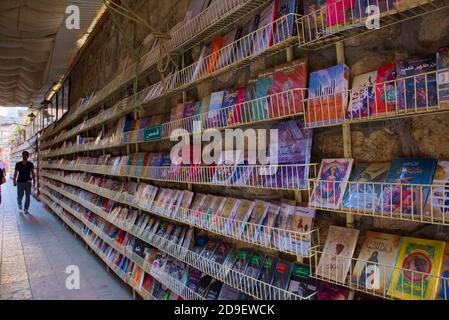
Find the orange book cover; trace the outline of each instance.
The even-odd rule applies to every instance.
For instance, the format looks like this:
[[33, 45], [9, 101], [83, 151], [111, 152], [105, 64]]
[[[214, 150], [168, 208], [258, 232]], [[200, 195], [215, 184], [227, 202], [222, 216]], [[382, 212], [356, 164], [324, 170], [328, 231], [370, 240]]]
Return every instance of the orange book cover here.
[[214, 40], [212, 44], [212, 53], [209, 57], [208, 68], [208, 73], [211, 73], [215, 71], [219, 58], [219, 54], [218, 52], [221, 48], [223, 44], [224, 38], [221, 36], [217, 36]]

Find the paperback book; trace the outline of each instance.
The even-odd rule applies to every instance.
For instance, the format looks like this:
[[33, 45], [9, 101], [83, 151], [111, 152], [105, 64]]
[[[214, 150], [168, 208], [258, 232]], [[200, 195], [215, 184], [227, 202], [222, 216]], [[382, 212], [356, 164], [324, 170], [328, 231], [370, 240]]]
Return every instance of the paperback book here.
[[374, 109], [374, 114], [379, 114], [393, 112], [397, 110], [398, 102], [397, 83], [396, 81], [397, 77], [397, 73], [396, 64], [387, 64], [379, 67], [377, 71], [376, 86], [376, 105]]
[[437, 107], [438, 103], [437, 84], [435, 70], [436, 72], [436, 64], [435, 55], [430, 56], [422, 57], [413, 57], [402, 59], [397, 61], [397, 72], [398, 80], [397, 84], [398, 92], [398, 106], [399, 110], [411, 110], [419, 108]]
[[368, 231], [364, 242], [360, 252], [354, 269], [352, 275], [352, 283], [358, 287], [360, 286], [369, 290], [373, 290], [381, 295], [385, 295], [387, 290], [393, 268], [395, 264], [401, 241], [401, 236]]
[[322, 283], [319, 285], [318, 294], [318, 300], [352, 300], [353, 293], [351, 293], [348, 289], [344, 288], [324, 282], [320, 282]]
[[436, 61], [438, 72], [438, 94], [439, 98], [440, 106], [447, 107], [449, 103], [449, 47], [445, 47], [437, 49]]
[[337, 282], [342, 283], [346, 283], [346, 278], [349, 270], [359, 234], [359, 230], [334, 226], [330, 226], [326, 242], [316, 270], [317, 276]]
[[323, 159], [318, 175], [318, 179], [315, 184], [309, 203], [309, 206], [320, 208], [328, 208], [335, 209], [340, 207], [342, 199], [346, 189], [353, 163], [353, 159]]
[[405, 158], [392, 161], [391, 166], [386, 179], [386, 185], [382, 190], [378, 209], [382, 212], [393, 214], [422, 214], [430, 191], [430, 186], [422, 186], [432, 184], [437, 162], [436, 160], [423, 158], [419, 159]]
[[293, 264], [285, 260], [279, 259], [276, 264], [274, 271], [272, 285], [281, 289], [286, 290], [288, 289], [290, 277], [291, 277], [291, 273], [293, 268]]
[[276, 12], [276, 4], [278, 0], [273, 0], [260, 14], [259, 25], [258, 23], [259, 28], [254, 34], [254, 39], [252, 51], [252, 55], [258, 55], [263, 52], [271, 46], [273, 42], [274, 23]]
[[315, 72], [311, 73], [309, 77], [309, 94], [308, 107], [306, 113], [306, 123], [310, 126], [320, 126], [340, 122], [345, 119], [345, 112], [348, 102], [349, 69], [345, 64], [340, 64], [335, 66]]
[[289, 284], [288, 291], [292, 293], [301, 297], [306, 298], [310, 296], [316, 292], [318, 288], [318, 284], [316, 280], [310, 277], [310, 268], [311, 267], [297, 264], [293, 264], [292, 272]]
[[449, 161], [438, 161], [433, 182], [433, 186], [431, 192], [431, 200], [426, 202], [425, 210], [426, 216], [434, 220], [439, 221], [449, 221]]
[[443, 300], [447, 301], [449, 298], [449, 245], [447, 242], [445, 245], [444, 257], [443, 255], [440, 274], [439, 284], [437, 292], [437, 299]]
[[411, 300], [433, 300], [436, 296], [439, 282], [437, 277], [440, 275], [441, 266], [445, 248], [445, 243], [440, 241], [428, 240], [407, 237], [403, 237], [397, 260], [392, 275], [391, 281], [388, 290], [388, 294], [396, 298]]
[[390, 168], [390, 163], [385, 162], [383, 163], [361, 164], [356, 164], [351, 174], [349, 186], [348, 186], [342, 202], [342, 207], [350, 209], [370, 210], [374, 211], [379, 200], [381, 192], [382, 186], [376, 183], [384, 183]]
[[352, 84], [352, 86], [349, 107], [346, 113], [346, 119], [357, 119], [368, 118], [374, 114], [376, 101], [375, 85], [377, 77], [377, 71], [375, 71], [359, 75], [354, 77]]

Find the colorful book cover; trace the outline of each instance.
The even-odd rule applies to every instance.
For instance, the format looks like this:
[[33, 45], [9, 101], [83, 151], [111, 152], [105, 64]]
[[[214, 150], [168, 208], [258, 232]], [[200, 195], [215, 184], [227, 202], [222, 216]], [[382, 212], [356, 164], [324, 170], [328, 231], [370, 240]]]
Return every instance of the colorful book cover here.
[[289, 220], [287, 230], [290, 231], [287, 235], [285, 242], [285, 249], [298, 254], [303, 255], [308, 255], [311, 244], [311, 237], [310, 231], [312, 230], [315, 218], [316, 213], [315, 209], [301, 206], [296, 206], [294, 211]]
[[390, 163], [385, 162], [383, 163], [361, 164], [356, 164], [351, 174], [350, 181], [343, 199], [342, 206], [343, 208], [367, 210], [374, 210], [379, 200], [382, 186], [375, 183], [384, 183], [390, 168]]
[[264, 220], [261, 225], [259, 237], [260, 238], [255, 240], [266, 246], [270, 246], [272, 238], [272, 232], [279, 215], [281, 207], [280, 205], [272, 203], [270, 203], [269, 209], [267, 214]]
[[[276, 170], [270, 175], [264, 175], [263, 182], [265, 186], [284, 188], [293, 188], [304, 189], [308, 186], [309, 168], [313, 137], [313, 129], [305, 129], [303, 119], [293, 119], [278, 122], [272, 125], [271, 129], [277, 131], [278, 137], [278, 144], [270, 144], [270, 163], [280, 164], [282, 166], [272, 166]], [[271, 150], [278, 150], [277, 154]], [[275, 160], [272, 159], [273, 156], [278, 158]], [[289, 165], [298, 165], [296, 166], [287, 166]], [[270, 171], [272, 169], [268, 167]]]
[[445, 250], [442, 262], [440, 274], [439, 284], [437, 292], [437, 299], [444, 300], [446, 301], [449, 300], [449, 243], [445, 243]]
[[192, 290], [192, 291], [197, 292], [199, 284], [202, 274], [202, 272], [196, 269], [192, 268], [190, 268], [188, 275], [187, 287]]
[[386, 179], [386, 184], [381, 193], [378, 209], [385, 213], [408, 214], [422, 214], [424, 211], [424, 207], [430, 192], [430, 187], [421, 185], [428, 185], [432, 184], [437, 162], [436, 160], [423, 158], [421, 159], [405, 158], [392, 161], [390, 169]]
[[275, 19], [276, 21], [273, 38], [273, 43], [276, 44], [288, 39], [294, 35], [295, 29], [295, 14], [297, 13], [298, 5], [298, 0], [276, 0]]
[[248, 249], [239, 249], [237, 253], [237, 257], [234, 266], [233, 265], [233, 270], [240, 273], [244, 273], [249, 263], [250, 259], [252, 255], [252, 250]]
[[359, 230], [334, 226], [330, 226], [326, 242], [316, 270], [317, 276], [337, 282], [342, 283], [346, 283], [346, 279], [357, 242], [359, 234]]
[[218, 62], [218, 68], [223, 68], [235, 62], [235, 56], [232, 54], [235, 48], [236, 44], [232, 43], [238, 39], [236, 38], [238, 29], [236, 28], [226, 34], [223, 38], [222, 48]]
[[311, 41], [324, 36], [326, 30], [325, 13], [325, 8], [326, 0], [303, 0], [303, 8], [305, 17], [304, 22], [304, 28], [305, 32], [303, 33], [304, 41]]
[[306, 121], [309, 125], [318, 126], [339, 122], [345, 119], [345, 112], [347, 107], [348, 101], [349, 75], [349, 69], [345, 64], [341, 64], [315, 72], [312, 72], [309, 77], [309, 94], [308, 105], [306, 113]]
[[[195, 67], [192, 74], [191, 81], [192, 82], [204, 76], [204, 75], [207, 71], [206, 60], [205, 58], [210, 54], [210, 50], [209, 48], [205, 46], [202, 50], [199, 58], [197, 62], [195, 62]], [[179, 84], [183, 86], [184, 83]]]
[[266, 99], [270, 91], [273, 84], [273, 80], [268, 76], [261, 76], [257, 78], [256, 83], [255, 96], [255, 100], [252, 107], [252, 121], [259, 121], [264, 120], [268, 118], [268, 99]]
[[396, 10], [396, 5], [398, 2], [398, 0], [359, 0], [355, 2], [354, 16], [354, 20], [363, 19], [367, 19], [368, 15], [372, 13], [372, 10], [367, 10], [369, 6], [375, 5], [378, 9], [380, 14], [387, 12], [390, 14], [389, 11]]
[[260, 233], [260, 226], [264, 220], [268, 212], [269, 207], [269, 203], [261, 200], [256, 200], [254, 208], [252, 213], [248, 221], [248, 224], [244, 223], [242, 227], [245, 228], [246, 224], [245, 237], [250, 241], [256, 241]]
[[393, 112], [397, 110], [397, 85], [396, 81], [397, 77], [396, 64], [387, 64], [379, 67], [377, 71], [376, 86], [376, 104], [374, 109], [374, 113], [378, 114], [383, 113]]
[[410, 300], [433, 300], [436, 296], [439, 283], [437, 279], [440, 274], [441, 266], [445, 248], [445, 243], [441, 241], [427, 240], [407, 237], [403, 237], [397, 260], [392, 275], [391, 281], [388, 290], [388, 294], [396, 298]]
[[274, 246], [280, 249], [284, 248], [285, 244], [285, 239], [286, 235], [284, 230], [287, 230], [291, 217], [295, 211], [295, 207], [296, 201], [292, 200], [281, 200], [280, 212], [275, 223], [275, 230], [273, 230], [274, 242]]
[[245, 271], [245, 275], [246, 275], [253, 278], [258, 279], [263, 265], [264, 260], [264, 256], [259, 253], [255, 252], [254, 252], [250, 259], [248, 266]]
[[225, 94], [225, 91], [218, 91], [220, 92], [216, 92], [212, 93], [210, 103], [208, 115], [208, 124], [207, 128], [218, 128], [222, 126], [223, 120], [221, 116], [221, 112], [220, 111], [222, 107]]
[[341, 202], [346, 189], [353, 163], [353, 159], [323, 159], [318, 176], [318, 180], [316, 182], [310, 199], [309, 206], [335, 209], [340, 207]]
[[273, 279], [272, 284], [274, 286], [282, 289], [287, 290], [293, 267], [293, 264], [285, 260], [279, 259], [276, 264], [274, 271]]
[[227, 198], [226, 202], [222, 210], [218, 212], [213, 216], [212, 225], [220, 231], [224, 231], [224, 228], [230, 216], [234, 216], [240, 204], [240, 200], [239, 199], [231, 198]]
[[428, 217], [438, 221], [443, 219], [448, 222], [449, 218], [449, 161], [438, 161], [437, 167], [435, 171], [435, 175], [433, 181], [433, 186], [431, 192], [431, 197], [430, 201], [427, 201], [425, 208], [425, 212]]
[[242, 23], [237, 29], [236, 40], [239, 40], [237, 44], [234, 53], [235, 57], [236, 55], [236, 60], [241, 60], [248, 57], [252, 54], [255, 36], [253, 32], [257, 30], [259, 26], [260, 19], [260, 15], [255, 15], [254, 17], [247, 20]]
[[343, 30], [350, 27], [353, 23], [353, 12], [355, 5], [356, 0], [326, 0], [326, 30], [328, 33], [332, 33]]
[[358, 287], [365, 288], [369, 290], [374, 290], [381, 295], [385, 295], [387, 290], [393, 268], [394, 267], [401, 242], [401, 236], [368, 231], [360, 252], [354, 269], [352, 273], [352, 283]]
[[244, 161], [243, 156], [243, 152], [240, 150], [225, 150], [221, 153], [213, 178], [212, 183], [222, 185], [232, 185], [237, 184], [241, 181], [244, 167], [243, 168]]
[[358, 119], [367, 118], [373, 115], [375, 111], [376, 98], [375, 89], [375, 85], [377, 77], [377, 71], [371, 72], [356, 76], [353, 78], [351, 93], [349, 106], [346, 115], [346, 119]]
[[261, 53], [267, 49], [272, 45], [273, 41], [274, 22], [275, 18], [276, 10], [276, 5], [278, 0], [273, 0], [260, 14], [259, 24], [259, 29], [255, 32], [254, 36], [254, 40], [252, 52], [253, 55], [257, 55]]
[[449, 100], [449, 46], [444, 48], [439, 48], [437, 51], [436, 60], [438, 72], [438, 89], [439, 101], [447, 104]]
[[219, 296], [217, 300], [222, 301], [232, 301], [239, 300], [240, 292], [240, 291], [236, 289], [225, 284], [222, 288], [220, 292]]
[[208, 56], [208, 68], [207, 66], [208, 73], [211, 73], [216, 71], [217, 65], [220, 58], [220, 54], [223, 54], [223, 52], [220, 52], [221, 47], [222, 48], [224, 40], [223, 36], [218, 35], [220, 36], [216, 36], [212, 43], [211, 48], [211, 55]]
[[240, 236], [244, 229], [244, 226], [248, 220], [252, 213], [256, 202], [248, 200], [240, 199], [240, 204], [234, 216], [230, 216], [227, 224], [225, 227], [225, 232], [240, 237]]
[[202, 257], [206, 259], [211, 259], [213, 256], [218, 246], [218, 243], [215, 241], [211, 239], [209, 239], [206, 244], [204, 249], [201, 254], [201, 258]]
[[223, 283], [218, 280], [214, 279], [213, 279], [209, 287], [209, 289], [207, 293], [206, 300], [217, 300], [218, 297], [220, 292], [223, 285]]
[[310, 277], [310, 268], [311, 267], [297, 264], [293, 264], [292, 272], [289, 284], [288, 291], [292, 293], [301, 297], [305, 298], [310, 296], [316, 292], [318, 288], [318, 284], [316, 280]]
[[318, 300], [352, 300], [350, 291], [348, 289], [344, 288], [324, 282], [320, 282], [322, 283], [319, 285], [318, 294]]
[[421, 57], [413, 57], [402, 59], [397, 61], [397, 75], [398, 79], [397, 83], [398, 97], [398, 110], [434, 107], [438, 106], [437, 83], [435, 69], [436, 71], [436, 62], [434, 54], [429, 56]]
[[298, 61], [290, 68], [275, 72], [271, 74], [272, 84], [270, 89], [268, 92], [269, 95], [274, 95], [272, 99], [269, 100], [268, 111], [269, 118], [274, 118], [301, 113], [304, 112], [304, 102], [307, 85], [308, 70], [307, 65], [307, 59], [303, 59]]
[[228, 256], [228, 255], [231, 250], [231, 249], [230, 245], [224, 242], [222, 242], [217, 245], [217, 246], [212, 257], [211, 256], [211, 261], [212, 261], [218, 264], [223, 264]]
[[238, 90], [230, 89], [224, 91], [224, 96], [220, 114], [220, 126], [225, 128], [228, 123], [228, 120], [233, 110], [233, 106], [237, 103]]
[[245, 106], [246, 92], [247, 94], [246, 89], [247, 88], [243, 87], [242, 88], [238, 88], [236, 91], [236, 95], [235, 102], [232, 109], [230, 110], [228, 120], [228, 125], [231, 125], [248, 122], [250, 118], [249, 111], [246, 105]]
[[270, 256], [266, 256], [263, 263], [261, 271], [259, 276], [259, 280], [269, 284], [271, 284], [273, 280], [278, 260], [277, 259]]

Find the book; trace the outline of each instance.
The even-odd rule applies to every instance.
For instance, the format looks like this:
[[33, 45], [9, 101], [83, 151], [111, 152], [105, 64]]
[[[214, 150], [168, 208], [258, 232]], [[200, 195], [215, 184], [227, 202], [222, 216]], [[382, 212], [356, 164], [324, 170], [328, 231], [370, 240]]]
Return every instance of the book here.
[[238, 300], [240, 295], [240, 291], [236, 289], [225, 284], [226, 285], [223, 285], [217, 300], [222, 301], [228, 300], [233, 301]]
[[[271, 127], [272, 130], [276, 130], [278, 135], [278, 143], [270, 143], [269, 158], [269, 164], [273, 164], [267, 166], [267, 170], [266, 174], [263, 178], [263, 184], [266, 186], [293, 189], [304, 189], [308, 187], [309, 169], [312, 148], [313, 134], [313, 130], [305, 128], [303, 119], [286, 120], [274, 123]], [[282, 166], [277, 166], [278, 163]]]
[[311, 126], [318, 126], [331, 124], [340, 122], [345, 119], [345, 111], [347, 107], [348, 101], [349, 73], [349, 68], [344, 64], [340, 64], [329, 68], [310, 73], [309, 78], [309, 97], [305, 120]]
[[200, 256], [202, 254], [206, 247], [207, 243], [207, 239], [202, 236], [197, 236], [199, 237], [196, 237], [193, 247], [192, 246], [191, 251]]
[[231, 250], [231, 249], [230, 245], [224, 242], [222, 242], [218, 244], [210, 260], [218, 264], [223, 264], [228, 256], [228, 255]]
[[303, 0], [304, 20], [304, 31], [303, 33], [304, 41], [308, 42], [322, 37], [325, 35], [326, 28], [325, 13], [325, 8], [326, 0]]
[[293, 36], [295, 31], [295, 18], [294, 14], [298, 13], [297, 12], [298, 6], [298, 0], [276, 0], [275, 17], [275, 24], [273, 38], [273, 43], [277, 44]]
[[201, 13], [204, 9], [208, 7], [208, 2], [209, 4], [210, 0], [192, 0], [189, 2], [189, 6], [187, 10], [186, 14], [184, 18], [184, 23], [186, 23], [186, 24]]
[[199, 280], [196, 292], [201, 296], [204, 297], [206, 297], [210, 286], [212, 281], [212, 277], [206, 274], [202, 274], [201, 278]]
[[224, 91], [224, 96], [222, 104], [220, 111], [220, 122], [221, 126], [225, 127], [228, 123], [229, 117], [230, 115], [233, 111], [233, 106], [237, 103], [238, 91], [239, 90], [229, 89]]
[[285, 241], [286, 239], [286, 235], [285, 231], [287, 230], [291, 217], [295, 210], [295, 201], [287, 200], [282, 200], [281, 202], [280, 211], [278, 215], [274, 226], [275, 228], [273, 231], [273, 245], [279, 249], [283, 249], [286, 245]]
[[232, 268], [235, 271], [239, 273], [244, 273], [249, 263], [250, 259], [252, 255], [252, 249], [242, 248], [237, 251], [237, 254], [235, 262]]
[[433, 159], [422, 158], [422, 159], [405, 158], [403, 159], [397, 159], [391, 162], [391, 166], [386, 179], [386, 184], [381, 193], [378, 208], [381, 212], [393, 214], [422, 214], [424, 211], [424, 207], [430, 192], [430, 187], [421, 185], [428, 185], [432, 184], [437, 162]]
[[349, 289], [344, 288], [324, 282], [320, 282], [322, 283], [319, 285], [318, 294], [318, 300], [352, 300], [353, 293], [350, 293]]
[[237, 60], [241, 60], [246, 58], [252, 55], [253, 49], [253, 45], [255, 38], [255, 32], [259, 26], [260, 19], [260, 15], [258, 14], [253, 17], [246, 20], [237, 28], [236, 41], [238, 40], [236, 47], [234, 50], [234, 54]]
[[425, 208], [425, 212], [426, 216], [434, 220], [440, 221], [449, 219], [449, 161], [438, 161], [433, 181], [433, 186], [431, 190], [431, 200], [426, 202]]
[[396, 64], [387, 64], [381, 66], [377, 69], [376, 88], [376, 104], [374, 109], [374, 113], [377, 114], [392, 112], [397, 110], [397, 82], [396, 84], [397, 75]]
[[321, 165], [318, 175], [318, 179], [313, 189], [309, 203], [309, 206], [316, 207], [321, 207], [334, 209], [339, 208], [347, 186], [347, 182], [353, 165], [353, 159], [323, 159]]
[[302, 59], [295, 62], [292, 66], [279, 71], [276, 71], [271, 74], [272, 84], [267, 93], [272, 96], [268, 104], [268, 114], [269, 118], [274, 118], [297, 114], [304, 112], [304, 102], [307, 85], [308, 69], [306, 59]]
[[272, 45], [273, 41], [274, 23], [276, 12], [276, 4], [278, 0], [274, 0], [259, 14], [259, 21], [258, 25], [259, 29], [254, 33], [254, 40], [252, 50], [252, 55], [258, 55], [267, 49]]
[[220, 55], [224, 53], [220, 51], [223, 45], [224, 40], [223, 36], [219, 35], [214, 38], [214, 39], [211, 46], [211, 54], [207, 57], [208, 63], [207, 69], [208, 73], [212, 73], [217, 70], [217, 66], [220, 58]]
[[334, 281], [332, 282], [346, 283], [346, 278], [351, 264], [351, 260], [353, 255], [359, 234], [359, 230], [334, 226], [330, 226], [325, 245], [316, 270], [317, 276]]
[[267, 97], [270, 91], [273, 84], [273, 80], [268, 76], [261, 76], [256, 79], [255, 94], [255, 99], [252, 105], [252, 121], [259, 121], [263, 120], [268, 119], [269, 114], [268, 113], [268, 108], [269, 100]]
[[403, 237], [400, 249], [392, 275], [390, 284], [388, 288], [388, 294], [396, 298], [411, 300], [430, 300], [435, 299], [437, 293], [438, 285], [437, 275], [439, 276], [445, 248], [445, 243], [441, 241], [427, 240], [408, 237]]
[[237, 185], [244, 181], [242, 179], [244, 175], [244, 168], [243, 166], [245, 162], [243, 158], [244, 154], [242, 150], [224, 150], [220, 155], [212, 181], [212, 183], [222, 185]]
[[237, 40], [236, 35], [237, 37], [237, 27], [226, 34], [223, 38], [222, 44], [222, 48], [218, 61], [218, 68], [223, 68], [235, 62], [235, 57], [233, 54], [235, 47], [236, 43], [232, 43]]
[[339, 32], [352, 27], [353, 23], [353, 12], [355, 5], [356, 0], [326, 0], [326, 33], [332, 33]]
[[398, 110], [435, 107], [438, 106], [438, 102], [437, 83], [435, 71], [436, 71], [436, 64], [435, 55], [428, 55], [430, 56], [418, 57], [413, 57], [397, 60], [397, 75], [398, 79], [397, 83], [398, 101]]
[[240, 237], [244, 230], [244, 226], [250, 217], [253, 211], [255, 206], [255, 202], [241, 198], [239, 206], [234, 215], [229, 217], [228, 222], [225, 227], [225, 233]]
[[206, 244], [203, 251], [202, 250], [201, 257], [202, 257], [206, 259], [210, 259], [212, 258], [214, 254], [216, 249], [217, 249], [218, 245], [217, 241], [210, 239], [209, 239]]
[[368, 230], [354, 269], [352, 273], [352, 283], [358, 287], [365, 288], [369, 290], [373, 290], [381, 295], [385, 295], [387, 290], [392, 270], [395, 264], [401, 241], [401, 236], [369, 231]]
[[228, 120], [228, 125], [232, 125], [237, 124], [244, 123], [248, 122], [251, 117], [249, 113], [249, 109], [247, 104], [245, 104], [246, 96], [246, 87], [241, 87], [243, 88], [238, 88], [236, 91], [236, 95], [235, 102], [233, 106], [233, 107], [228, 114], [229, 115]]
[[206, 300], [217, 300], [218, 297], [220, 293], [223, 283], [216, 279], [213, 279], [209, 286], [209, 289], [207, 293]]
[[259, 253], [255, 252], [254, 252], [250, 259], [249, 263], [244, 273], [246, 275], [253, 278], [258, 279], [263, 265], [264, 260], [264, 256]]
[[231, 198], [227, 198], [225, 203], [221, 211], [216, 212], [216, 213], [212, 218], [212, 222], [211, 220], [212, 226], [217, 229], [216, 230], [220, 231], [224, 231], [225, 226], [230, 216], [234, 216], [240, 204], [240, 200], [239, 199]]
[[266, 216], [264, 220], [261, 225], [258, 242], [264, 245], [265, 246], [269, 246], [271, 245], [273, 229], [278, 218], [279, 213], [280, 213], [281, 206], [278, 204], [270, 203], [270, 205]]
[[[195, 67], [190, 78], [190, 81], [185, 81], [188, 82], [192, 82], [204, 76], [207, 72], [207, 68], [205, 59], [210, 53], [210, 49], [206, 46], [202, 48], [202, 50], [199, 59], [194, 63]], [[184, 84], [186, 83], [181, 83], [180, 86]]]
[[446, 106], [449, 102], [449, 47], [442, 48], [438, 48], [436, 56], [436, 61], [438, 73], [437, 78], [438, 76], [438, 94], [440, 105]]
[[442, 259], [440, 275], [439, 284], [437, 292], [437, 299], [444, 300], [448, 300], [449, 298], [449, 243], [445, 243], [445, 249], [444, 254]]
[[218, 128], [223, 126], [223, 120], [221, 115], [221, 111], [220, 111], [222, 107], [225, 94], [225, 91], [220, 91], [218, 92], [214, 92], [212, 93], [209, 107], [208, 118], [207, 128]]
[[376, 183], [384, 183], [390, 168], [390, 163], [384, 162], [383, 163], [361, 164], [356, 164], [353, 169], [350, 178], [350, 182], [348, 186], [342, 202], [342, 207], [352, 209], [372, 210], [374, 211], [380, 195], [382, 186]]
[[350, 95], [350, 101], [346, 115], [346, 119], [357, 119], [368, 118], [375, 113], [376, 105], [376, 91], [375, 93], [376, 88], [377, 70], [356, 76], [355, 76], [352, 83], [352, 87]]
[[187, 287], [191, 290], [195, 292], [198, 292], [198, 288], [200, 283], [200, 280], [202, 276], [202, 272], [196, 269], [192, 268], [190, 268], [188, 274]]
[[310, 268], [311, 267], [297, 264], [294, 264], [292, 270], [291, 276], [288, 287], [288, 291], [303, 298], [309, 297], [316, 292], [318, 288], [318, 284], [316, 280], [310, 277]]
[[279, 259], [276, 264], [274, 271], [272, 283], [273, 286], [280, 288], [284, 290], [287, 290], [289, 283], [293, 266], [293, 264], [287, 261], [280, 259]]
[[252, 242], [256, 241], [260, 233], [260, 226], [263, 222], [268, 212], [269, 207], [269, 203], [261, 200], [256, 200], [253, 211], [251, 215], [248, 220], [248, 223], [244, 223], [241, 228], [244, 228], [245, 238]]
[[301, 255], [308, 255], [311, 244], [312, 236], [310, 233], [313, 227], [316, 211], [315, 213], [315, 209], [300, 206], [296, 206], [294, 211], [289, 220], [287, 230], [290, 231], [287, 236], [284, 242], [285, 244], [284, 249]]

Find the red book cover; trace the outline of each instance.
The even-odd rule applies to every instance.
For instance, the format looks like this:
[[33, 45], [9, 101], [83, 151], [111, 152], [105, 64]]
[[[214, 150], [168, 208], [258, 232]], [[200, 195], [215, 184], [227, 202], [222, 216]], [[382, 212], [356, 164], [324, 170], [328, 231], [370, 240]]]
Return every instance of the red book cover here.
[[230, 125], [242, 123], [245, 119], [242, 117], [244, 117], [245, 107], [245, 99], [247, 91], [248, 90], [244, 87], [237, 89], [237, 94], [235, 104], [230, 113], [228, 124]]
[[388, 64], [378, 67], [378, 74], [376, 80], [376, 104], [374, 108], [374, 113], [382, 113], [395, 111], [397, 107], [396, 80], [397, 75], [396, 70], [396, 64]]
[[223, 44], [224, 38], [221, 36], [217, 36], [214, 40], [212, 44], [212, 53], [209, 57], [208, 69], [208, 73], [212, 73], [212, 72], [216, 71], [216, 67], [219, 57], [219, 53], [218, 53], [221, 48]]

